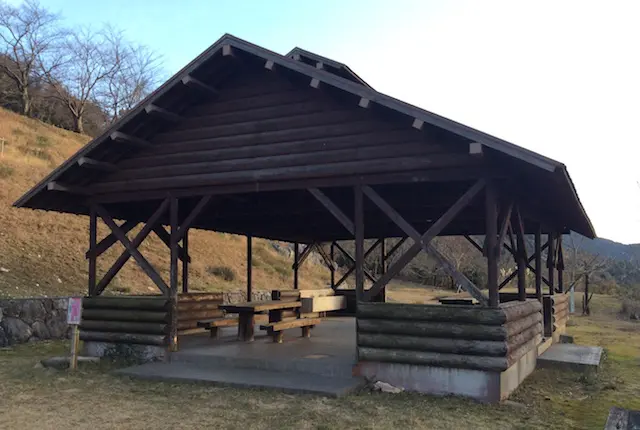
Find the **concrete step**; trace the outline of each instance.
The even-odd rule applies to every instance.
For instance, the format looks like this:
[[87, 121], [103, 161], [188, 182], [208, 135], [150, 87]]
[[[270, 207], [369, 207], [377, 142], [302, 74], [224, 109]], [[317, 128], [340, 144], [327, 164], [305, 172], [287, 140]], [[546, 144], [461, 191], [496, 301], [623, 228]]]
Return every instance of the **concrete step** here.
[[588, 346], [572, 344], [554, 344], [537, 358], [537, 367], [543, 367], [558, 368], [584, 372], [596, 370], [600, 366], [603, 350], [601, 347]]
[[135, 378], [175, 382], [183, 382], [200, 383], [249, 388], [261, 388], [272, 389], [292, 393], [307, 393], [333, 397], [340, 397], [361, 388], [366, 382], [363, 378], [351, 377], [332, 377], [294, 372], [281, 372], [270, 370], [243, 368], [224, 366], [203, 368], [189, 363], [175, 361], [170, 363], [162, 362], [149, 363], [117, 370], [114, 373]]

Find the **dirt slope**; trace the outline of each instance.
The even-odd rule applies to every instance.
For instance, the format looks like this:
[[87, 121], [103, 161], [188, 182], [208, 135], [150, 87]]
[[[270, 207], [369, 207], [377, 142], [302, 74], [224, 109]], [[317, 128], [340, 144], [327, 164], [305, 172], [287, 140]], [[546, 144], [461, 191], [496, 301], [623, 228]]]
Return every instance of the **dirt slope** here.
[[[38, 181], [87, 142], [90, 138], [64, 130], [0, 109], [0, 138], [5, 140], [3, 153], [0, 157], [0, 297], [52, 296], [86, 292], [87, 265], [84, 255], [88, 245], [88, 217], [12, 208], [11, 204]], [[222, 290], [244, 288], [246, 277], [245, 237], [193, 230], [190, 236], [192, 263], [190, 271], [190, 285], [192, 290]], [[256, 239], [254, 246], [254, 289], [268, 289], [288, 287], [292, 285], [291, 256], [276, 250], [272, 243]], [[131, 258], [108, 289], [112, 292], [150, 293], [157, 290]], [[166, 246], [152, 234], [140, 250], [160, 272], [168, 281], [169, 254]], [[305, 265], [300, 274], [301, 287], [321, 287], [328, 282], [328, 270], [314, 263]], [[124, 248], [117, 246], [101, 256], [98, 263], [99, 275], [105, 272]], [[99, 238], [107, 234], [107, 227], [100, 225]]]

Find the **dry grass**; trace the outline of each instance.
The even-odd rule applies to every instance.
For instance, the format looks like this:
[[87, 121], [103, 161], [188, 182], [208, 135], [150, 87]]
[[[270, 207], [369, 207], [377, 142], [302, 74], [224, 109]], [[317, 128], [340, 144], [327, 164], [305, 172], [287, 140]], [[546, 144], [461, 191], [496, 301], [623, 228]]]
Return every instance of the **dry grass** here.
[[0, 400], [0, 424], [6, 428], [159, 428], [216, 428], [245, 429], [292, 428], [301, 429], [370, 428], [393, 429], [407, 428], [444, 429], [602, 429], [611, 405], [640, 410], [640, 324], [618, 319], [619, 300], [610, 296], [594, 296], [591, 317], [573, 317], [569, 330], [578, 343], [604, 346], [609, 356], [598, 375], [587, 376], [577, 373], [538, 369], [510, 398], [521, 405], [485, 405], [455, 397], [443, 398], [411, 394], [389, 395], [364, 392], [341, 399], [329, 399], [305, 395], [289, 395], [268, 391], [136, 381], [107, 374], [112, 365], [106, 364], [72, 374], [62, 371], [50, 371], [33, 367], [41, 357], [65, 353], [67, 343], [45, 343], [24, 345], [12, 350], [0, 351]]
[[[0, 137], [6, 140], [4, 155], [0, 160], [0, 266], [9, 269], [8, 273], [0, 272], [0, 297], [48, 296], [80, 294], [86, 292], [87, 264], [84, 257], [88, 244], [88, 217], [12, 208], [11, 204], [58, 165], [82, 147], [90, 138], [70, 132], [0, 109]], [[193, 259], [190, 271], [190, 283], [192, 290], [220, 290], [244, 288], [246, 277], [245, 238], [237, 236], [192, 230], [190, 237], [190, 250]], [[256, 240], [254, 247], [256, 266], [253, 272], [254, 288], [267, 290], [292, 286], [291, 260], [276, 251], [267, 241]], [[112, 292], [142, 293], [157, 292], [156, 287], [131, 259], [114, 281]], [[167, 280], [168, 278], [169, 256], [165, 245], [153, 234], [141, 247], [141, 251]], [[329, 274], [326, 268], [307, 262], [300, 273], [301, 288], [325, 287]], [[124, 248], [116, 246], [99, 259], [99, 269], [103, 274]], [[229, 267], [236, 275], [233, 281], [229, 281], [208, 272], [206, 267]], [[101, 225], [99, 231], [100, 238], [107, 234], [107, 228]]]

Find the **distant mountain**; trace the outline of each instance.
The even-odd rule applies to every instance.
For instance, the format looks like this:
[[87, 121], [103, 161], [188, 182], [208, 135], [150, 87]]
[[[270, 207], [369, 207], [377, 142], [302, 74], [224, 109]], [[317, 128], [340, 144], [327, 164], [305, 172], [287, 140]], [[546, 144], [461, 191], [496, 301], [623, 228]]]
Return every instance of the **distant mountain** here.
[[613, 260], [630, 261], [636, 261], [640, 262], [640, 244], [635, 244], [627, 245], [604, 238], [588, 239], [576, 233], [572, 233], [570, 238], [565, 239], [564, 244], [566, 251], [572, 247], [572, 239], [576, 247], [582, 252], [599, 255]]

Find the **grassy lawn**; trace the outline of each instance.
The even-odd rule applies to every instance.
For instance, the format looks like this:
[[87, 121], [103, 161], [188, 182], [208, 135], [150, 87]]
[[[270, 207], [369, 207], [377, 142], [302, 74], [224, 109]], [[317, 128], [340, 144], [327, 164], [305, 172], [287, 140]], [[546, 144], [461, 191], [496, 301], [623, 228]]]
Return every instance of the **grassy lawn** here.
[[65, 371], [46, 370], [35, 366], [41, 358], [65, 353], [68, 344], [62, 342], [31, 344], [0, 352], [0, 428], [7, 428], [145, 428], [220, 428], [263, 429], [285, 428], [308, 429], [360, 428], [426, 428], [465, 429], [552, 428], [602, 429], [610, 406], [640, 409], [640, 324], [617, 320], [618, 300], [612, 297], [595, 297], [591, 318], [575, 317], [570, 330], [578, 343], [600, 345], [607, 348], [608, 358], [598, 375], [591, 376], [540, 369], [536, 371], [511, 398], [522, 405], [485, 405], [457, 398], [440, 398], [411, 394], [394, 395], [364, 392], [341, 399], [330, 399], [306, 395], [289, 395], [276, 392], [205, 386], [136, 381], [110, 375], [111, 364], [104, 364], [72, 374]]

